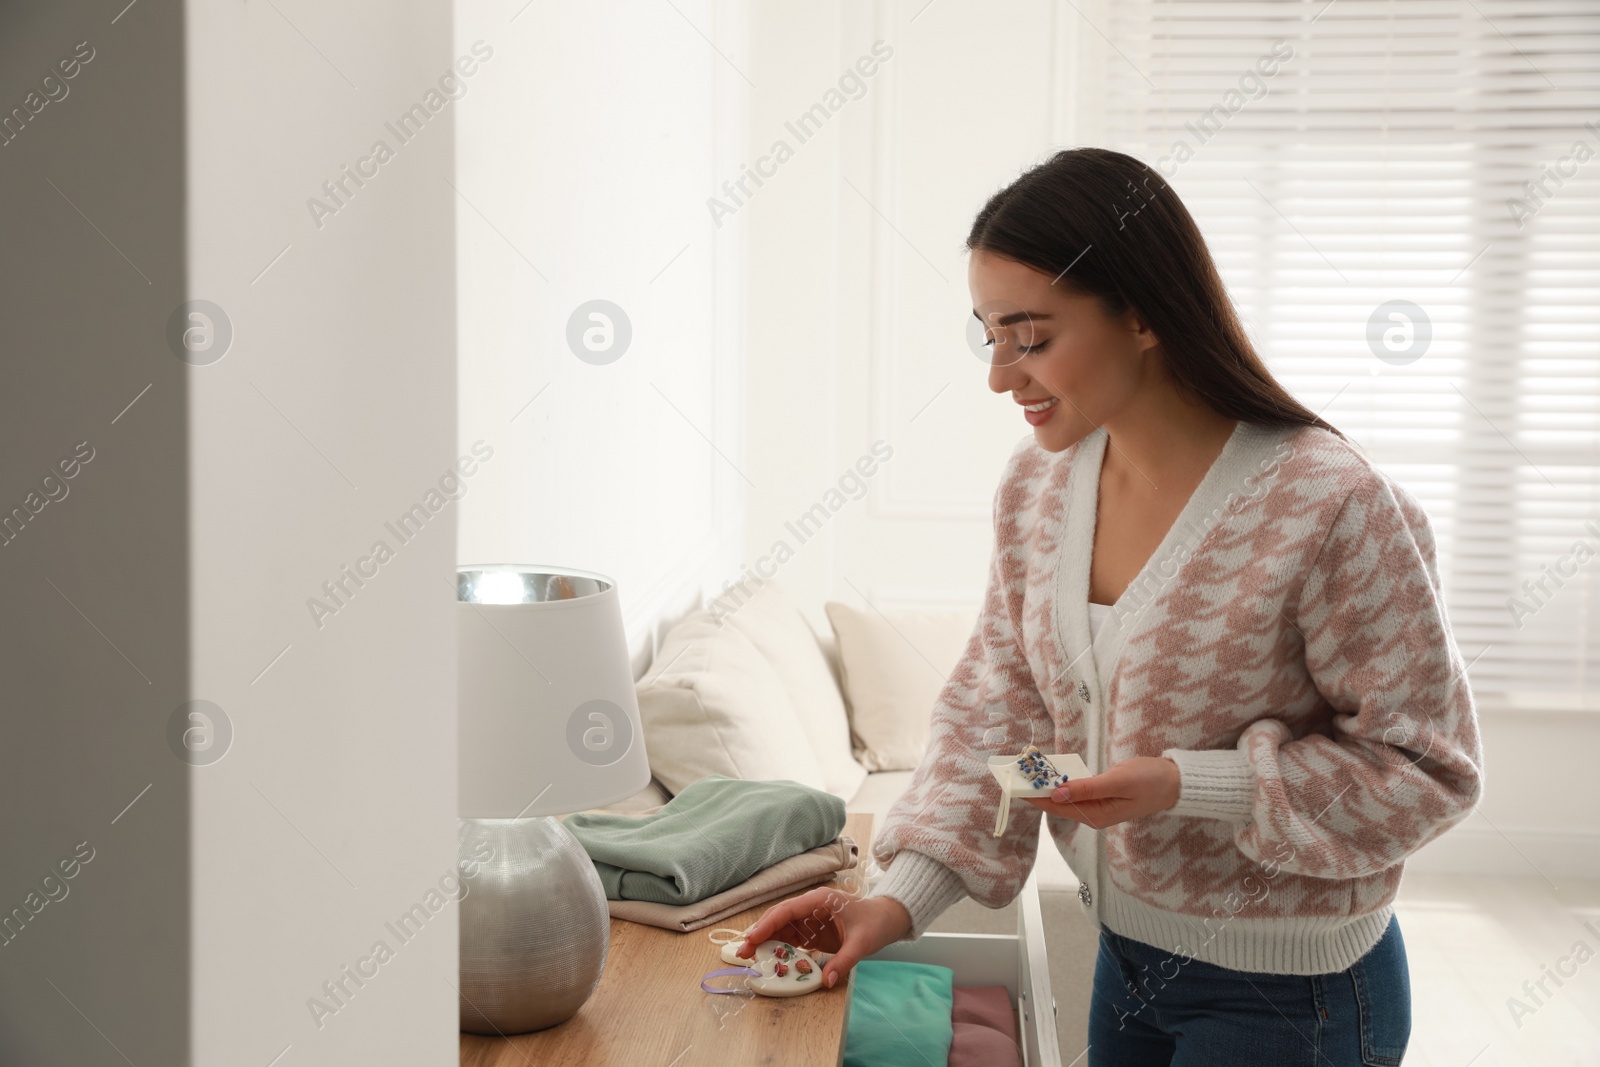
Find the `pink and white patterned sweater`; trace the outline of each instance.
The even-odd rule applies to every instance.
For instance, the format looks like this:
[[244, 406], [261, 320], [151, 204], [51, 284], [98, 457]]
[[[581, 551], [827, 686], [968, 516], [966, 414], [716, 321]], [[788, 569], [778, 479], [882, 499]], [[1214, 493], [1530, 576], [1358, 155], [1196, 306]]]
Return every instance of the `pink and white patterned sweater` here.
[[1405, 857], [1467, 816], [1483, 790], [1481, 750], [1474, 703], [1443, 603], [1431, 527], [1418, 502], [1351, 444], [1321, 428], [1240, 423], [1164, 539], [1091, 639], [1086, 595], [1106, 431], [1098, 429], [1060, 454], [1044, 451], [1029, 435], [1013, 452], [994, 498], [995, 548], [979, 623], [935, 704], [927, 753], [876, 835], [873, 856], [887, 871], [868, 892], [900, 900], [913, 917], [912, 939], [964, 894], [993, 909], [1014, 900], [1035, 862], [1042, 811], [1018, 800], [1002, 837], [992, 836], [1000, 790], [985, 761], [1036, 744], [1045, 752], [1079, 752], [1094, 774], [1132, 756], [1168, 756], [1181, 770], [1181, 797], [1173, 809], [1097, 830], [1066, 819], [1048, 818], [1050, 833], [1080, 881], [1079, 897], [1094, 919], [1114, 932], [1189, 958], [1243, 971], [1308, 974], [1345, 970], [1377, 942], [1389, 920]]

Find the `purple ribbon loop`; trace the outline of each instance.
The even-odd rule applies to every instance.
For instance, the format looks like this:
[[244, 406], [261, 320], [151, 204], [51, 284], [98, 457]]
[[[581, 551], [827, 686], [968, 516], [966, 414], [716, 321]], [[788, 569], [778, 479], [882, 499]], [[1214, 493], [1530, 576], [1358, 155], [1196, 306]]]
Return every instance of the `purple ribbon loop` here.
[[748, 988], [714, 988], [707, 984], [708, 980], [715, 977], [735, 975], [760, 976], [761, 971], [748, 967], [732, 967], [715, 970], [702, 977], [701, 987], [704, 992], [715, 994], [727, 994], [747, 992]]

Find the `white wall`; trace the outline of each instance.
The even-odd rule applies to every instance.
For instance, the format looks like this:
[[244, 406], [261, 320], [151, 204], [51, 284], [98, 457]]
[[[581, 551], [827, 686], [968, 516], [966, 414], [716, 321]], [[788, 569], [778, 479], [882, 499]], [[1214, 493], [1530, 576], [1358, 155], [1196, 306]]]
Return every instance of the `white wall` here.
[[[456, 5], [457, 50], [480, 38], [496, 50], [458, 106], [460, 441], [491, 441], [496, 451], [461, 504], [459, 561], [548, 563], [602, 572], [616, 578], [639, 673], [664, 622], [699, 604], [702, 591], [737, 560], [744, 492], [741, 220], [716, 228], [705, 204], [709, 192], [743, 155], [742, 3], [712, 1], [641, 6], [623, 3], [511, 5], [465, 0]], [[616, 361], [598, 365], [579, 358], [567, 344], [566, 324], [579, 305], [596, 298], [620, 305], [631, 325], [631, 342]]]
[[[451, 62], [449, 8], [440, 4], [234, 5], [145, 0], [130, 6], [7, 5], [0, 18], [0, 98], [8, 109], [75, 42], [90, 40], [96, 55], [0, 156], [0, 183], [11, 206], [0, 310], [7, 332], [0, 420], [0, 499], [19, 502], [53, 462], [86, 439], [96, 455], [0, 555], [5, 604], [4, 834], [0, 902], [24, 905], [48, 868], [86, 840], [95, 855], [0, 953], [0, 1062], [33, 1064], [438, 1064], [456, 1057], [456, 917], [447, 904], [405, 945], [384, 929], [455, 865], [453, 524], [434, 518], [362, 585], [319, 627], [306, 603], [385, 535], [384, 523], [421, 498], [456, 457], [450, 113], [446, 107], [319, 228], [305, 206], [323, 182], [360, 157]], [[221, 306], [234, 337], [220, 361], [193, 367], [168, 349], [167, 319], [181, 301], [200, 298]], [[220, 706], [233, 735], [220, 761], [193, 766], [167, 738], [173, 712], [195, 698]], [[306, 1002], [384, 939], [394, 954], [318, 1026]]]
[[[193, 690], [229, 712], [237, 735], [226, 760], [194, 772], [195, 1063], [266, 1062], [292, 1043], [282, 1064], [442, 1063], [455, 1057], [457, 940], [455, 907], [448, 903], [406, 944], [385, 929], [455, 868], [454, 532], [449, 502], [405, 543], [385, 526], [428, 496], [455, 461], [453, 106], [441, 95], [421, 130], [405, 143], [385, 126], [428, 95], [454, 63], [449, 4], [420, 0], [403, 3], [220, 5], [195, 0], [188, 5], [189, 290], [226, 308], [237, 331], [232, 349], [220, 363], [191, 370]], [[307, 206], [346, 165], [358, 169], [380, 139], [394, 152], [328, 216]], [[382, 941], [395, 955], [340, 1004], [320, 991]], [[307, 606], [345, 566], [373, 573], [330, 617]], [[381, 540], [394, 552], [389, 562], [360, 564]], [[337, 1014], [316, 1013], [307, 1000], [320, 996]]]
[[[826, 598], [890, 608], [976, 608], [992, 542], [990, 505], [1001, 466], [1028, 426], [988, 389], [984, 365], [966, 345], [965, 322], [971, 318], [963, 242], [972, 217], [986, 196], [1060, 137], [1067, 125], [1065, 64], [1055, 57], [1066, 36], [1052, 19], [1049, 2], [980, 11], [972, 4], [888, 4], [761, 8], [752, 27], [753, 60], [764, 74], [752, 117], [752, 154], [783, 138], [795, 153], [751, 201], [751, 471], [762, 492], [752, 496], [748, 532], [752, 555], [784, 537], [797, 549], [777, 575], [822, 629]], [[866, 493], [838, 510], [819, 537], [800, 545], [784, 525], [811, 506], [879, 440], [894, 452], [866, 481]], [[851, 71], [872, 70], [863, 90], [846, 83], [843, 103], [803, 144], [790, 126]]]

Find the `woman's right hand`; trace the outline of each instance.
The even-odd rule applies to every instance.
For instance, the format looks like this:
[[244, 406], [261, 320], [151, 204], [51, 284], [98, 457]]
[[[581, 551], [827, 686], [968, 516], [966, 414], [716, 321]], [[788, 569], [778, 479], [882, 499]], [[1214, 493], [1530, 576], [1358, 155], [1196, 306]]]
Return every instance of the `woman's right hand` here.
[[800, 947], [834, 954], [823, 966], [823, 984], [830, 988], [847, 975], [858, 961], [909, 935], [912, 925], [909, 913], [898, 901], [886, 896], [863, 898], [833, 888], [819, 887], [771, 906], [747, 933], [736, 954], [745, 959], [752, 957], [756, 946], [769, 939], [781, 940]]

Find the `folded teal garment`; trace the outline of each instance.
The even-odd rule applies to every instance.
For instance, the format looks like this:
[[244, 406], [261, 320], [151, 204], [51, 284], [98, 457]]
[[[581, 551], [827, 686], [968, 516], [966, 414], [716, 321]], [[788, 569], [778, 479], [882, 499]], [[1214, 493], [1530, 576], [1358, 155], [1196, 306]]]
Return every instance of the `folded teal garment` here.
[[840, 798], [789, 780], [750, 781], [710, 774], [686, 786], [659, 811], [645, 815], [598, 812], [577, 813], [563, 821], [589, 854], [609, 899], [649, 901], [671, 905], [690, 905], [738, 884], [775, 863], [835, 840], [845, 825], [844, 803]]
[[856, 964], [843, 1059], [844, 1067], [941, 1067], [948, 1062], [952, 1042], [953, 970], [943, 966], [867, 959]]

